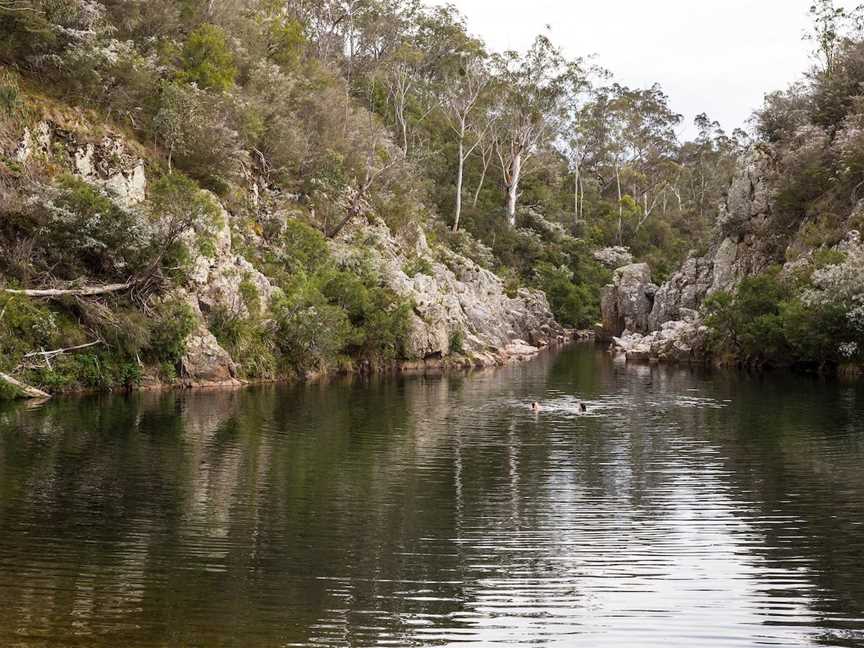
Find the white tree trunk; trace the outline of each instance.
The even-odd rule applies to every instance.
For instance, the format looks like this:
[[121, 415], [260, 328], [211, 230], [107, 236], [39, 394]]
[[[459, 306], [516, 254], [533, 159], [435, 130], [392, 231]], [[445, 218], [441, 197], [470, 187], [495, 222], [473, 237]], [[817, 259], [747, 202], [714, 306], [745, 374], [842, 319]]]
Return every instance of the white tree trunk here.
[[515, 154], [512, 160], [510, 172], [510, 180], [507, 189], [507, 215], [509, 226], [516, 227], [516, 212], [518, 200], [522, 168], [522, 155], [521, 151]]
[[38, 399], [46, 399], [51, 398], [51, 395], [45, 392], [33, 387], [20, 382], [8, 375], [0, 372], [0, 381], [7, 383], [17, 390], [23, 398]]
[[584, 183], [580, 175], [579, 184], [580, 205], [579, 218], [580, 223], [584, 221], [584, 208], [585, 204], [584, 191]]
[[620, 167], [616, 163], [615, 170], [617, 187], [617, 191], [619, 207], [618, 230], [619, 245], [623, 243], [623, 199], [620, 177]]
[[464, 173], [464, 165], [465, 161], [464, 148], [464, 136], [459, 140], [458, 163], [458, 167], [456, 183], [456, 203], [453, 230], [454, 233], [458, 232], [460, 222], [462, 207], [462, 193]]
[[580, 168], [577, 164], [574, 175], [574, 216], [576, 226], [580, 223], [580, 204], [579, 200], [580, 180]]
[[478, 204], [480, 195], [483, 188], [488, 170], [492, 160], [493, 153], [490, 152], [487, 158], [485, 149], [481, 149], [482, 161], [482, 170], [479, 182], [473, 197], [472, 207], [476, 208]]
[[22, 295], [39, 298], [52, 298], [68, 296], [98, 296], [127, 290], [136, 284], [135, 280], [121, 284], [113, 284], [101, 286], [86, 287], [75, 289], [38, 289], [32, 290], [20, 289], [2, 289], [6, 293]]

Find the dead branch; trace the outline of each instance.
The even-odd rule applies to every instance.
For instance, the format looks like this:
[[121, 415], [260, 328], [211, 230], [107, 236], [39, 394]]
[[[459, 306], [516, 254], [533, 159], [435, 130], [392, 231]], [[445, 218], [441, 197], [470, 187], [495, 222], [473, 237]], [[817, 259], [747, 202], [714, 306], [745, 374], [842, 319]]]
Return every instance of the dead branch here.
[[14, 387], [22, 397], [33, 399], [47, 399], [51, 398], [51, 395], [34, 387], [22, 383], [8, 375], [0, 372], [0, 380]]
[[38, 298], [56, 298], [68, 296], [82, 297], [91, 296], [97, 296], [119, 292], [127, 290], [136, 285], [139, 281], [131, 281], [123, 284], [112, 284], [101, 286], [92, 286], [74, 289], [3, 289], [4, 292]]
[[23, 358], [41, 357], [47, 360], [51, 358], [71, 352], [93, 347], [104, 343], [100, 340], [98, 340], [93, 342], [68, 348], [64, 348], [48, 351], [42, 350], [25, 354]]

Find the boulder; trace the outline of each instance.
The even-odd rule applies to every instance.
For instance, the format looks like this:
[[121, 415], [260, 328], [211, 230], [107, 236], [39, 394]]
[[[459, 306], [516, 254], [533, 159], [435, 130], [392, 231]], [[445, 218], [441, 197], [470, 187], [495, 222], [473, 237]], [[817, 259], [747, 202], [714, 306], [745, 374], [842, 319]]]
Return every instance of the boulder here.
[[635, 333], [629, 333], [613, 339], [613, 350], [626, 356], [627, 361], [636, 363], [651, 362], [665, 362], [691, 364], [705, 363], [708, 357], [707, 348], [708, 330], [700, 320], [666, 322], [661, 329], [646, 335]]
[[606, 267], [613, 270], [617, 268], [632, 264], [634, 260], [631, 252], [628, 248], [619, 246], [609, 247], [598, 250], [593, 253], [593, 258]]
[[714, 265], [710, 261], [703, 258], [690, 258], [685, 263], [680, 271], [676, 273], [664, 284], [657, 290], [651, 312], [649, 316], [648, 331], [657, 331], [665, 322], [681, 319], [683, 311], [698, 311], [702, 303], [712, 286]]
[[640, 263], [622, 267], [616, 270], [613, 276], [613, 284], [604, 287], [601, 299], [602, 325], [603, 332], [608, 336], [614, 337], [621, 336], [624, 331], [648, 333], [650, 324], [650, 317], [658, 287], [651, 282], [651, 272], [648, 264]]
[[237, 384], [236, 375], [236, 367], [231, 357], [219, 344], [215, 337], [202, 323], [187, 341], [186, 351], [181, 361], [182, 379], [197, 385], [218, 385]]

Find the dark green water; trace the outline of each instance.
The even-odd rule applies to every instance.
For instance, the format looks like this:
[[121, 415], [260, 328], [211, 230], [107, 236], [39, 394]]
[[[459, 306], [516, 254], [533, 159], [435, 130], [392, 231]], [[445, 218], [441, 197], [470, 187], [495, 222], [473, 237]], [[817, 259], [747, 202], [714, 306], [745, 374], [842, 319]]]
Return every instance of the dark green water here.
[[[0, 646], [198, 646], [206, 647], [527, 645], [546, 646], [864, 646], [864, 386], [776, 376], [762, 378], [618, 365], [592, 348], [578, 348], [524, 365], [469, 377], [421, 378], [316, 386], [61, 400], [31, 410], [23, 406], [0, 408]], [[577, 415], [578, 397], [590, 403], [589, 416]], [[546, 406], [538, 417], [527, 409], [535, 398]]]

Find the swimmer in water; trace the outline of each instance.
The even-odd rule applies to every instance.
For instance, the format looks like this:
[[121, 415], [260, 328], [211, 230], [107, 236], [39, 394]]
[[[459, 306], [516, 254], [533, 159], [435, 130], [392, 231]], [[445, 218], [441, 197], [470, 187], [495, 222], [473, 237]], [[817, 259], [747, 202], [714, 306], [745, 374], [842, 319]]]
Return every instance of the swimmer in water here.
[[579, 404], [579, 409], [580, 413], [587, 413], [588, 409], [585, 403], [584, 403], [580, 401]]
[[542, 409], [541, 408], [540, 404], [537, 402], [533, 402], [531, 405], [531, 410], [534, 412], [538, 412]]

